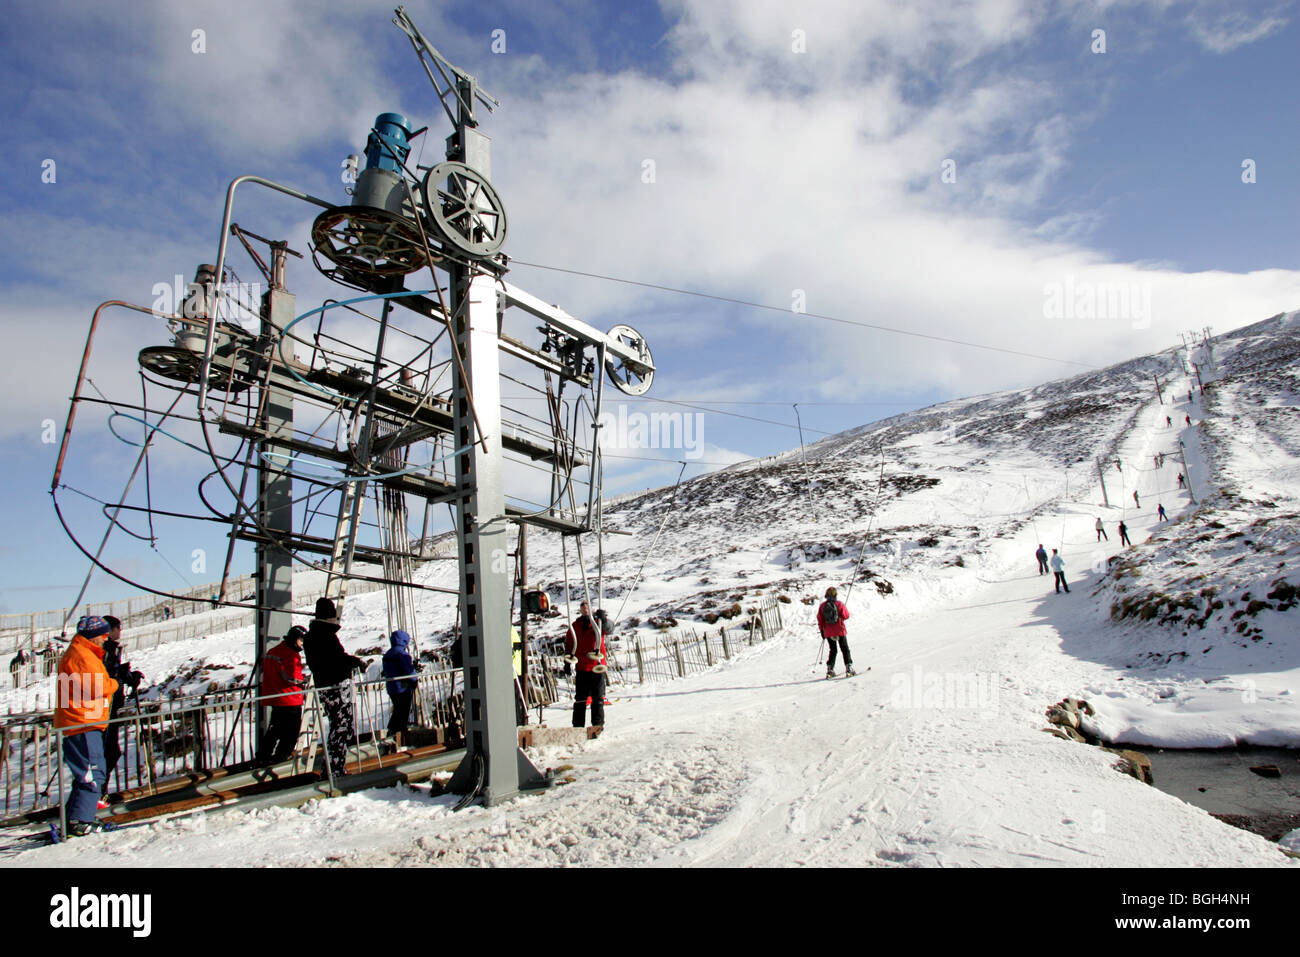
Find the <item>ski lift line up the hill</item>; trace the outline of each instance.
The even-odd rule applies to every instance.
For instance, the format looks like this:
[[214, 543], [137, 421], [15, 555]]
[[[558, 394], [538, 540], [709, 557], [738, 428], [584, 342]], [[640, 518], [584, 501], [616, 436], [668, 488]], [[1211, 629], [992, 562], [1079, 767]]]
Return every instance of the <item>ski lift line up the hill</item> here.
[[[1093, 369], [1095, 366], [1073, 360], [1031, 353], [983, 343], [979, 343], [857, 320], [816, 313], [795, 312], [796, 315], [874, 330], [1022, 357]], [[778, 306], [624, 278], [513, 259], [514, 265], [565, 273], [717, 301], [759, 309], [774, 311], [789, 315], [793, 311], [787, 306]]]

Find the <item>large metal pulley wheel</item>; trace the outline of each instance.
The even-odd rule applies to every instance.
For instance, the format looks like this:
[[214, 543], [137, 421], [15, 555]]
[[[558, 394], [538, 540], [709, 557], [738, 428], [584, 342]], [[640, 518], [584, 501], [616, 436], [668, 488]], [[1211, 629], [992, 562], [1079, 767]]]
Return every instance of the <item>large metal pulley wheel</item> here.
[[507, 233], [506, 213], [500, 198], [488, 180], [473, 168], [457, 161], [446, 161], [428, 169], [423, 184], [424, 202], [429, 221], [443, 243], [470, 258], [481, 259], [494, 255], [504, 243]]
[[[203, 357], [187, 348], [166, 346], [142, 348], [137, 359], [142, 368], [164, 378], [189, 384], [199, 383]], [[214, 390], [235, 393], [242, 392], [251, 386], [252, 382], [246, 379], [233, 378], [230, 371], [213, 362], [209, 369], [209, 387]]]
[[637, 360], [626, 360], [608, 353], [605, 365], [607, 374], [618, 389], [626, 394], [638, 396], [648, 391], [653, 379], [653, 358], [644, 338], [633, 327], [621, 324], [613, 327], [609, 332], [610, 337], [637, 354]]
[[312, 231], [312, 241], [318, 252], [347, 272], [364, 275], [405, 275], [424, 267], [430, 258], [416, 222], [386, 210], [365, 206], [341, 206], [323, 212], [315, 221]]

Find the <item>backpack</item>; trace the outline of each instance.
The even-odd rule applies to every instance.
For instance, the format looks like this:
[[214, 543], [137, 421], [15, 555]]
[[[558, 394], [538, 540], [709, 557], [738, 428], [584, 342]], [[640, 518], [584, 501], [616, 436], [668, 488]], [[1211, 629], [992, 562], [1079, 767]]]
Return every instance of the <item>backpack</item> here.
[[821, 621], [825, 624], [837, 624], [840, 620], [840, 614], [838, 604], [835, 600], [828, 599], [822, 607]]

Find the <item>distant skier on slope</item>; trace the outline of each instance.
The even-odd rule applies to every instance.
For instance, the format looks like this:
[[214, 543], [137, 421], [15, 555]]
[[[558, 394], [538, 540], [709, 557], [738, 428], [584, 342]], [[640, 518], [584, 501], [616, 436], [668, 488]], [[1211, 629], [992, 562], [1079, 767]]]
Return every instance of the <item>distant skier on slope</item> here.
[[9, 665], [13, 680], [13, 685], [16, 689], [20, 684], [20, 671], [27, 663], [29, 659], [26, 653], [23, 649], [19, 649], [18, 653], [11, 661]]
[[1167, 415], [1166, 418], [1167, 427], [1172, 425], [1172, 421], [1171, 417]]
[[1035, 554], [1038, 561], [1039, 569], [1039, 576], [1049, 572], [1048, 563], [1048, 555], [1042, 544], [1040, 543]]
[[1184, 488], [1185, 479], [1184, 475], [1180, 472], [1177, 477], [1178, 479], [1178, 486], [1180, 489]]
[[1187, 425], [1189, 426], [1192, 424], [1190, 419], [1190, 415], [1185, 415], [1185, 420]]
[[1140, 500], [1138, 491], [1134, 489], [1133, 496], [1136, 507], [1140, 508]]
[[1103, 522], [1099, 516], [1096, 520], [1095, 527], [1097, 534], [1097, 541], [1099, 542], [1104, 539], [1108, 542], [1108, 536], [1104, 529]]
[[1053, 549], [1050, 564], [1054, 574], [1054, 582], [1057, 594], [1063, 589], [1067, 594], [1070, 591], [1064, 577], [1064, 561], [1058, 553], [1057, 549]]
[[1126, 524], [1121, 520], [1118, 526], [1120, 536], [1121, 544], [1125, 546], [1131, 546], [1131, 542], [1128, 536]]
[[837, 642], [844, 661], [846, 677], [855, 674], [847, 639], [847, 631], [845, 622], [850, 616], [847, 607], [837, 600], [837, 589], [833, 585], [825, 591], [826, 599], [818, 609], [817, 619], [821, 637], [829, 642], [829, 652], [827, 670], [827, 678], [834, 677], [837, 648]]
[[1166, 512], [1162, 504], [1158, 504], [1158, 517], [1160, 521], [1168, 521]]

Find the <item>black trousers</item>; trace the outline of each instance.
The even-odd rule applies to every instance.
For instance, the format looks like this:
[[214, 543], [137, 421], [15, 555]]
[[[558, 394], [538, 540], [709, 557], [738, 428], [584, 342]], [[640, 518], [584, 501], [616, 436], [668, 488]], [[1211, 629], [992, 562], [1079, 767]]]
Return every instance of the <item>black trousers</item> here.
[[829, 644], [828, 666], [828, 671], [833, 670], [836, 662], [837, 648], [841, 652], [846, 667], [852, 667], [852, 660], [846, 636], [836, 638], [826, 638]]
[[390, 693], [392, 708], [391, 714], [387, 729], [390, 736], [405, 732], [409, 725], [409, 716], [413, 695], [413, 691]]
[[1054, 572], [1055, 577], [1054, 580], [1056, 588], [1056, 592], [1059, 593], [1063, 587], [1065, 592], [1069, 592], [1068, 584], [1066, 584], [1065, 577], [1063, 572]]
[[262, 740], [255, 759], [257, 764], [279, 763], [288, 759], [293, 752], [301, 727], [302, 705], [277, 705], [270, 708], [271, 716], [267, 727], [263, 733]]
[[[122, 755], [122, 751], [119, 739], [121, 724], [110, 723], [104, 730], [103, 741], [103, 748], [106, 768], [105, 777], [104, 794], [107, 795], [113, 772]], [[117, 717], [111, 711], [109, 717]]]
[[523, 679], [516, 675], [515, 684], [515, 691], [516, 721], [517, 726], [523, 726], [528, 724], [528, 720], [527, 709], [523, 691]]
[[1041, 575], [1049, 571], [1047, 560], [1041, 558], [1038, 560], [1039, 564], [1039, 574]]
[[1131, 542], [1128, 537], [1126, 530], [1121, 533], [1121, 543], [1125, 545], [1131, 545]]
[[587, 702], [590, 697], [591, 703], [591, 722], [593, 726], [604, 726], [604, 704], [605, 674], [587, 671], [577, 670], [575, 680], [575, 700], [573, 716], [573, 727], [585, 727]]

